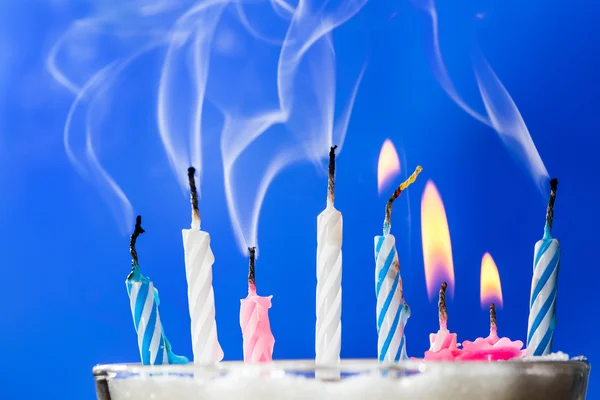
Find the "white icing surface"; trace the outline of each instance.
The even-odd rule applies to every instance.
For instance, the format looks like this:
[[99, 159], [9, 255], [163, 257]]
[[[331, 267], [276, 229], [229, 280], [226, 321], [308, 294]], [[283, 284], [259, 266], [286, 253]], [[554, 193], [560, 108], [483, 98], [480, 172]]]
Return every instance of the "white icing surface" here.
[[[478, 362], [464, 363], [417, 363], [427, 372], [401, 377], [366, 373], [334, 382], [323, 381], [275, 372], [250, 376], [235, 373], [209, 379], [195, 378], [173, 375], [159, 375], [112, 380], [109, 384], [112, 400], [218, 400], [406, 400], [585, 400], [584, 367], [574, 368], [572, 363], [527, 362], [520, 366], [518, 361], [489, 363]], [[563, 361], [569, 358], [563, 352], [541, 357], [535, 357], [535, 361]]]
[[533, 361], [537, 360], [554, 361], [566, 361], [570, 359], [569, 355], [565, 353], [558, 351], [560, 352], [555, 352], [547, 355], [541, 356], [528, 356], [523, 358], [523, 360], [529, 360]]

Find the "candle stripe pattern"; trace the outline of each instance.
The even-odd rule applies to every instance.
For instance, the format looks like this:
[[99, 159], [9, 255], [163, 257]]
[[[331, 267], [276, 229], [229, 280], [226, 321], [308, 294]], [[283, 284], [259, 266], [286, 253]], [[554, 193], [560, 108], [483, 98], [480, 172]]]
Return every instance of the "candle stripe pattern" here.
[[341, 250], [342, 242], [342, 227], [343, 223], [342, 214], [331, 205], [318, 216], [317, 239], [317, 278], [316, 301], [316, 320], [315, 343], [316, 363], [329, 365], [338, 363], [340, 359], [341, 343], [341, 304], [342, 254]]
[[155, 289], [151, 281], [136, 281], [126, 280], [127, 289], [130, 299], [130, 305], [136, 331], [138, 338], [138, 345], [142, 364], [147, 365], [157, 365], [168, 364], [168, 357], [165, 345], [160, 317], [158, 311], [157, 303], [155, 299]]
[[407, 310], [402, 315], [405, 308], [402, 290], [402, 280], [400, 274], [399, 263], [395, 246], [395, 236], [388, 234], [375, 237], [375, 255], [376, 267], [375, 271], [377, 304], [376, 308], [378, 340], [378, 362], [397, 362], [406, 357], [404, 329], [408, 316]]
[[275, 340], [270, 328], [270, 324], [268, 314], [268, 310], [271, 306], [271, 296], [257, 296], [255, 287], [252, 284], [249, 288], [249, 293], [247, 298], [241, 300], [240, 317], [240, 322], [243, 338], [243, 353], [245, 362], [253, 363], [272, 362], [272, 356]]
[[532, 284], [530, 302], [530, 311], [528, 323], [527, 350], [527, 356], [538, 356], [550, 354], [552, 350], [552, 345], [556, 323], [556, 306], [557, 284], [560, 262], [560, 248], [559, 241], [552, 237], [548, 227], [546, 227], [544, 238], [537, 242], [535, 246]]
[[218, 341], [215, 314], [214, 292], [212, 284], [212, 266], [214, 262], [214, 256], [210, 247], [210, 235], [203, 231], [191, 229], [182, 231], [185, 256], [186, 277], [188, 285], [188, 300], [191, 323], [192, 346], [194, 357], [194, 362], [198, 364], [208, 364], [221, 361], [224, 355], [221, 347]]

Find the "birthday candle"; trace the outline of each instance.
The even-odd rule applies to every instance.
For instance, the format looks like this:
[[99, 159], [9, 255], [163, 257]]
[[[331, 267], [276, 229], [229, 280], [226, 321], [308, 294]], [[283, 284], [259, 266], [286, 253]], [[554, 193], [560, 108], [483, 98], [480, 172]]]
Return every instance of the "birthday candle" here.
[[533, 273], [530, 302], [530, 311], [528, 323], [527, 354], [537, 356], [551, 354], [556, 320], [556, 306], [557, 282], [560, 260], [560, 248], [559, 241], [552, 237], [552, 227], [554, 211], [554, 204], [558, 182], [555, 178], [550, 181], [551, 187], [550, 197], [547, 209], [546, 221], [543, 238], [535, 244]]
[[459, 356], [463, 351], [457, 347], [457, 335], [449, 331], [447, 327], [448, 321], [448, 317], [445, 294], [447, 287], [447, 283], [443, 282], [440, 287], [438, 304], [439, 326], [438, 333], [430, 333], [430, 346], [429, 350], [425, 352], [425, 359], [430, 360], [452, 360]]
[[397, 188], [388, 201], [382, 236], [376, 236], [374, 241], [375, 245], [375, 255], [376, 267], [375, 271], [377, 303], [376, 307], [378, 340], [378, 362], [398, 362], [406, 354], [404, 328], [409, 315], [406, 311], [402, 314], [405, 302], [403, 296], [399, 262], [395, 245], [395, 237], [390, 234], [392, 204], [407, 187], [414, 182], [418, 174], [422, 171], [422, 167], [418, 166], [413, 174]]
[[176, 364], [186, 363], [190, 361], [185, 357], [175, 355], [171, 350], [171, 346], [164, 334], [158, 310], [158, 306], [160, 302], [157, 290], [150, 279], [142, 275], [139, 266], [137, 252], [135, 246], [137, 238], [144, 231], [141, 225], [141, 216], [137, 216], [135, 228], [130, 240], [130, 251], [132, 258], [132, 270], [127, 278], [126, 283], [134, 324], [138, 338], [138, 345], [142, 364], [147, 365]]
[[341, 297], [342, 255], [341, 249], [342, 241], [342, 214], [334, 206], [335, 150], [338, 146], [332, 146], [330, 152], [327, 207], [317, 218], [317, 277], [316, 300], [316, 318], [315, 343], [316, 363], [330, 365], [339, 363], [341, 346]]
[[272, 355], [275, 340], [270, 328], [270, 324], [268, 314], [268, 310], [271, 306], [271, 300], [272, 296], [261, 296], [257, 295], [255, 279], [255, 254], [256, 248], [253, 247], [248, 249], [250, 253], [248, 284], [248, 296], [241, 300], [240, 315], [240, 323], [242, 331], [243, 341], [243, 349], [244, 361], [248, 363], [256, 363], [272, 361]]
[[491, 303], [489, 308], [490, 316], [490, 335], [486, 338], [479, 337], [473, 342], [466, 340], [462, 343], [463, 351], [457, 358], [458, 360], [471, 361], [483, 360], [487, 361], [508, 360], [521, 357], [527, 352], [521, 348], [523, 347], [523, 341], [512, 341], [506, 337], [500, 338], [497, 333], [497, 321], [495, 304]]
[[212, 266], [214, 262], [214, 256], [210, 247], [210, 235], [200, 229], [200, 221], [197, 192], [194, 177], [195, 169], [191, 166], [188, 170], [192, 208], [192, 220], [191, 229], [182, 230], [185, 259], [186, 276], [188, 287], [188, 299], [191, 322], [192, 347], [195, 364], [207, 364], [222, 361], [224, 354], [218, 341], [215, 314], [214, 292], [212, 285]]

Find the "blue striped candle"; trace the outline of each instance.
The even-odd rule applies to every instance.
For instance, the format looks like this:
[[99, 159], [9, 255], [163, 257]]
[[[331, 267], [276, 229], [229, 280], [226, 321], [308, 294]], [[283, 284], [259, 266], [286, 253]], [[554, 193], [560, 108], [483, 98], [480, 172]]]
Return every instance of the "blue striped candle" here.
[[557, 283], [560, 261], [560, 248], [559, 241], [552, 237], [552, 226], [554, 210], [554, 204], [558, 180], [552, 178], [550, 198], [547, 210], [546, 223], [542, 240], [538, 241], [535, 246], [530, 303], [530, 311], [528, 323], [527, 350], [527, 355], [532, 356], [546, 355], [552, 353], [552, 345], [556, 323], [556, 309]]
[[138, 236], [145, 231], [141, 227], [141, 217], [138, 215], [134, 232], [131, 237], [130, 250], [132, 257], [132, 270], [126, 280], [126, 287], [130, 300], [130, 304], [135, 328], [138, 338], [138, 345], [142, 364], [147, 365], [178, 364], [190, 362], [186, 357], [178, 356], [172, 353], [170, 344], [164, 334], [158, 309], [160, 301], [157, 290], [150, 279], [141, 274], [135, 245]]
[[378, 362], [392, 363], [408, 358], [406, 354], [406, 339], [404, 333], [404, 329], [410, 314], [410, 310], [403, 297], [402, 286], [402, 280], [400, 272], [400, 266], [395, 245], [395, 237], [390, 234], [392, 205], [395, 199], [399, 197], [400, 193], [413, 183], [423, 167], [418, 166], [413, 174], [397, 188], [388, 201], [382, 236], [376, 236], [374, 241], [376, 266], [375, 271], [375, 287], [377, 302], [376, 308], [378, 343]]
[[402, 282], [395, 243], [395, 237], [390, 234], [375, 237], [376, 283], [376, 290], [377, 304], [376, 308], [378, 341], [378, 362], [397, 362], [401, 359], [405, 343], [404, 327], [408, 316], [400, 317], [405, 304], [402, 289]]

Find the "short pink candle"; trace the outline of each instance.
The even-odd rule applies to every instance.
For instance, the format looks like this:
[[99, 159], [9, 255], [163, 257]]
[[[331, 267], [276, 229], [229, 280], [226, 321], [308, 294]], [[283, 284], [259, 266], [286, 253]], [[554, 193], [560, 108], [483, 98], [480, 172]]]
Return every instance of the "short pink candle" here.
[[243, 341], [243, 351], [244, 361], [248, 363], [259, 363], [272, 361], [272, 356], [275, 340], [271, 331], [268, 313], [268, 309], [271, 308], [271, 300], [272, 296], [259, 296], [256, 291], [255, 276], [255, 248], [249, 248], [250, 254], [250, 262], [248, 282], [248, 296], [241, 300], [240, 315], [240, 323], [242, 331]]
[[455, 333], [451, 333], [447, 328], [447, 324], [448, 318], [445, 297], [445, 292], [448, 284], [445, 281], [441, 286], [439, 293], [438, 309], [439, 311], [439, 322], [440, 328], [437, 333], [430, 334], [430, 348], [425, 354], [424, 358], [427, 360], [454, 360], [462, 354], [462, 350], [457, 347], [457, 336]]
[[527, 350], [522, 350], [523, 346], [523, 341], [512, 341], [508, 338], [499, 338], [497, 332], [496, 311], [494, 303], [490, 304], [490, 333], [488, 337], [484, 338], [477, 338], [474, 342], [468, 341], [464, 341], [462, 345], [463, 349], [463, 353], [457, 358], [461, 360], [485, 360], [490, 361], [503, 360], [507, 360], [524, 356]]

